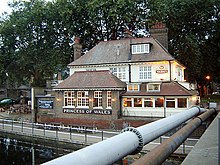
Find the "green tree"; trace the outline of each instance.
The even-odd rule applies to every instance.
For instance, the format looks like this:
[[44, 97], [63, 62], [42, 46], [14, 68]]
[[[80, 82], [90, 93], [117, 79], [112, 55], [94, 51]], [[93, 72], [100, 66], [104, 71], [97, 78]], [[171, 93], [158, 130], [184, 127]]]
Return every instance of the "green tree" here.
[[[13, 11], [8, 18], [4, 20], [1, 24], [0, 32], [2, 41], [2, 47], [5, 51], [4, 53], [6, 57], [4, 60], [5, 65], [8, 65], [7, 69], [10, 74], [11, 75], [18, 80], [24, 81], [24, 80], [30, 80], [33, 76], [33, 86], [41, 86], [45, 85], [45, 79], [52, 76], [56, 69], [62, 69], [57, 66], [65, 67], [69, 60], [71, 53], [71, 48], [69, 44], [70, 39], [67, 34], [62, 19], [53, 8], [53, 4], [50, 2], [45, 2], [41, 0], [36, 0], [31, 2], [21, 1], [13, 4]], [[6, 62], [9, 61], [9, 64]]]
[[205, 79], [206, 75], [210, 75], [213, 80], [217, 81], [219, 74], [219, 68], [220, 64], [219, 57], [220, 42], [219, 37], [220, 33], [219, 29], [220, 9], [220, 1], [216, 0], [196, 0], [192, 1], [188, 0], [156, 0], [152, 1], [150, 0], [149, 4], [151, 9], [151, 19], [156, 19], [165, 22], [169, 30], [169, 37], [170, 41], [169, 46], [169, 51], [182, 63], [187, 67], [189, 81], [194, 82], [196, 81], [201, 87], [207, 83]]

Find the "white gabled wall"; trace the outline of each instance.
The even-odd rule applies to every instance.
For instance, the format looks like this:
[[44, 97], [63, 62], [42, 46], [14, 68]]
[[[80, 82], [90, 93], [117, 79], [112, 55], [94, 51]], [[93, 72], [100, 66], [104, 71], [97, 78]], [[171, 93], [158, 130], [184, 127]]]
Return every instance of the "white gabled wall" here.
[[[111, 68], [120, 68], [124, 67], [126, 72], [126, 76], [124, 80], [123, 78], [122, 81], [127, 82], [129, 82], [129, 66], [130, 64], [131, 74], [131, 82], [134, 83], [148, 82], [152, 82], [157, 81], [155, 82], [162, 81], [170, 81], [170, 74], [173, 81], [177, 76], [176, 81], [183, 81], [184, 77], [183, 76], [177, 77], [178, 67], [182, 70], [182, 76], [184, 72], [184, 68], [179, 65], [176, 64], [178, 63], [174, 63], [174, 62], [170, 64], [169, 61], [162, 61], [160, 62], [148, 62], [136, 63], [126, 64], [128, 63], [122, 64], [114, 64], [102, 65], [90, 66], [74, 67], [70, 67], [70, 75], [71, 75], [76, 71], [85, 71], [92, 70], [90, 71], [97, 70], [108, 70]], [[152, 79], [144, 80], [140, 80], [139, 75], [139, 70], [140, 66], [151, 66], [152, 74]]]

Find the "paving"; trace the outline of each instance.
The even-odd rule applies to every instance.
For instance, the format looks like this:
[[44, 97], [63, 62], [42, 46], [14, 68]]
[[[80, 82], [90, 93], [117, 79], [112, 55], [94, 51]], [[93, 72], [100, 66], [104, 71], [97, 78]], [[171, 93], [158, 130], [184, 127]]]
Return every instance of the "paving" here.
[[[220, 120], [220, 111], [213, 121], [202, 136], [196, 144], [192, 150], [185, 159], [182, 163], [181, 165], [216, 165], [220, 164], [220, 161], [218, 164], [218, 134], [219, 130], [218, 123]], [[217, 109], [220, 110], [220, 109], [219, 105]]]

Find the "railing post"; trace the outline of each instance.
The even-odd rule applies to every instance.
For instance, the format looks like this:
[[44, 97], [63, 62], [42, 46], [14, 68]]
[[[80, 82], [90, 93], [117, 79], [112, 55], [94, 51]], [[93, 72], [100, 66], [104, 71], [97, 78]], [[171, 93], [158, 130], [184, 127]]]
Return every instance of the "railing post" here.
[[72, 128], [70, 126], [70, 140], [72, 140]]
[[13, 119], [11, 120], [12, 126], [12, 132], [13, 130]]
[[22, 124], [21, 128], [21, 132], [23, 132], [23, 120], [22, 118], [22, 123], [20, 124]]
[[34, 135], [34, 123], [32, 121], [32, 135]]
[[54, 127], [56, 128], [56, 139], [58, 139], [58, 127]]
[[104, 133], [102, 129], [102, 142], [104, 139]]
[[87, 128], [85, 126], [85, 144], [87, 144]]
[[4, 118], [3, 120], [3, 131], [4, 129]]
[[45, 130], [46, 132], [45, 128], [46, 130], [46, 124], [45, 122], [43, 127], [44, 129], [44, 138], [46, 134]]

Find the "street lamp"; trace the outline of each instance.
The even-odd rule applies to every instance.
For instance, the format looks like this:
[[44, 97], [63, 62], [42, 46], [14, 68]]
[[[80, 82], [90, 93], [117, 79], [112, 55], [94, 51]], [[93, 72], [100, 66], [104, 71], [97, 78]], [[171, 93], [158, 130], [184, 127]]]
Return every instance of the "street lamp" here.
[[[208, 75], [205, 77], [207, 81], [206, 90], [208, 96], [209, 92], [209, 88], [210, 88], [211, 91], [211, 87], [210, 81], [211, 77]], [[210, 87], [209, 87], [209, 86], [210, 86]]]
[[210, 80], [210, 76], [208, 74], [206, 77], [207, 80]]

